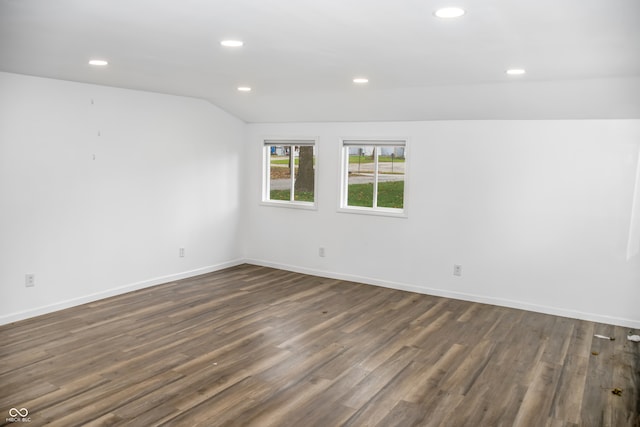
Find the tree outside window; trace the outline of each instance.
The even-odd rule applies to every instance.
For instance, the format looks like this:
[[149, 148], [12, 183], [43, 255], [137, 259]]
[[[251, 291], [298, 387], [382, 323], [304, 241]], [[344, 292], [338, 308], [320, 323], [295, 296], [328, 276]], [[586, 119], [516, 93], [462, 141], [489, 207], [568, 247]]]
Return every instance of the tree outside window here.
[[289, 203], [299, 205], [315, 206], [315, 165], [316, 161], [315, 146], [315, 141], [280, 141], [266, 140], [264, 145], [265, 167], [265, 175], [263, 183], [263, 202]]

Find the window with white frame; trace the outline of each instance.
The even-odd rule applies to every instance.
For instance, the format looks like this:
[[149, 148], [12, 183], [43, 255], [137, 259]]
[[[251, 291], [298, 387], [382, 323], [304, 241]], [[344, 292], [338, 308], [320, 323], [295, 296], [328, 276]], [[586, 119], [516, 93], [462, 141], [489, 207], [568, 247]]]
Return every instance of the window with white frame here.
[[342, 164], [341, 197], [340, 206], [342, 210], [355, 212], [378, 213], [404, 216], [406, 212], [405, 192], [407, 156], [405, 139], [392, 140], [367, 140], [343, 139], [342, 144]]
[[316, 141], [311, 139], [307, 140], [296, 140], [264, 139], [263, 156], [264, 166], [262, 202], [301, 207], [315, 207], [316, 179], [315, 167], [316, 163]]

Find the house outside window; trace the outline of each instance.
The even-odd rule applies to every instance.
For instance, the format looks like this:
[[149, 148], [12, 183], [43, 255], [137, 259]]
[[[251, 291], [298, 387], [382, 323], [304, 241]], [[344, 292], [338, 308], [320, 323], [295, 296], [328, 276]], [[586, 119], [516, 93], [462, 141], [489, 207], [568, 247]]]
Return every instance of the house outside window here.
[[405, 139], [380, 140], [354, 139], [342, 139], [342, 164], [340, 206], [340, 210], [344, 212], [386, 215], [393, 216], [406, 216], [407, 146]]

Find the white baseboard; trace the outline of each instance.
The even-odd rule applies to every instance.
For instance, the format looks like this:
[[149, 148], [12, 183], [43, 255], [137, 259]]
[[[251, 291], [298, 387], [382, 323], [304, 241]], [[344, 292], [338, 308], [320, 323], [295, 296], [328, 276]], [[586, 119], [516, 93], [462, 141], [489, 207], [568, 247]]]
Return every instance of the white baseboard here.
[[114, 296], [137, 290], [199, 275], [213, 272], [242, 264], [244, 260], [238, 259], [175, 274], [150, 279], [110, 289], [104, 291], [86, 295], [44, 306], [15, 313], [0, 316], [0, 325], [6, 324], [57, 311]]
[[245, 259], [246, 263], [328, 278], [357, 282], [377, 286], [435, 296], [444, 297], [493, 305], [519, 309], [570, 318], [620, 326], [636, 329], [640, 329], [640, 320], [635, 320], [578, 311], [569, 309], [532, 304], [527, 302], [444, 290], [376, 279], [370, 277], [318, 270], [255, 259]]
[[578, 311], [569, 309], [539, 305], [520, 301], [451, 291], [377, 279], [364, 276], [333, 272], [313, 269], [255, 259], [238, 259], [218, 264], [170, 275], [155, 278], [59, 302], [49, 305], [23, 311], [0, 316], [0, 325], [2, 325], [68, 308], [137, 290], [203, 274], [209, 273], [246, 263], [322, 277], [357, 282], [377, 286], [417, 293], [519, 309], [571, 318], [621, 326], [640, 330], [640, 320], [635, 320]]

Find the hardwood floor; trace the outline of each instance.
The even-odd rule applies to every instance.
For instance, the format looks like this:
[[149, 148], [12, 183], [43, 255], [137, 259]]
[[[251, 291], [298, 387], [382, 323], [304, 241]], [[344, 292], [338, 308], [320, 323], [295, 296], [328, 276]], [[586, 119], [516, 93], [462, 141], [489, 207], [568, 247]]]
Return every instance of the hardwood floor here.
[[[252, 426], [640, 426], [640, 344], [627, 341], [625, 328], [487, 305], [434, 297], [248, 265], [138, 291], [0, 327], [0, 425], [96, 426], [101, 425]], [[8, 423], [9, 409], [28, 409], [31, 424]], [[615, 341], [594, 338], [594, 333], [615, 337]], [[620, 396], [611, 393], [616, 388], [623, 390]]]

